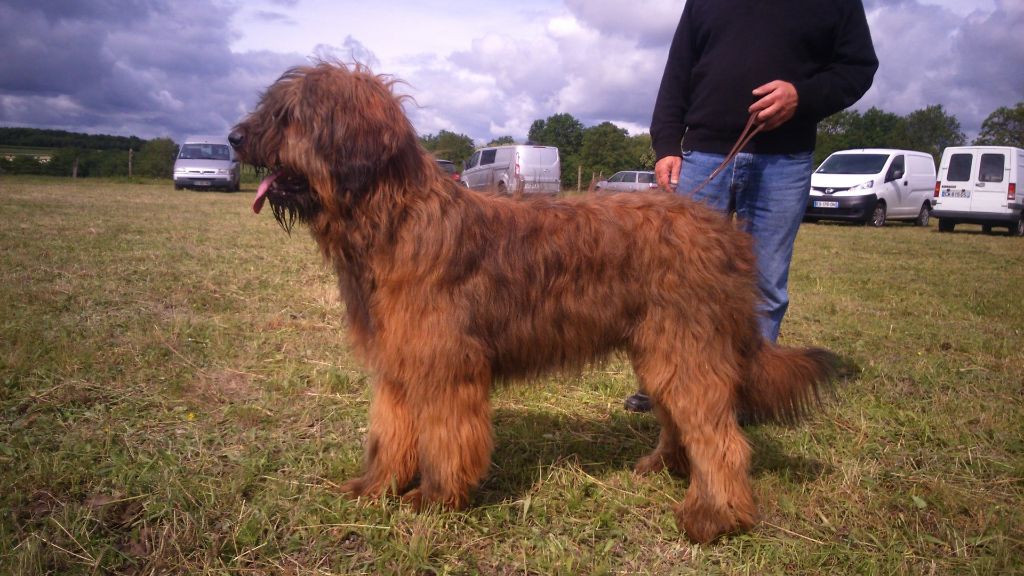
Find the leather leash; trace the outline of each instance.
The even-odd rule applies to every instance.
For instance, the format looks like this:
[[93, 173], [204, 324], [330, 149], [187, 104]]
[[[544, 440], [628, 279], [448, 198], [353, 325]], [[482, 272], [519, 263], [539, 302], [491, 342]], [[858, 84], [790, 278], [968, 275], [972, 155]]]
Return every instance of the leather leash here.
[[723, 171], [730, 162], [735, 159], [736, 155], [747, 145], [754, 136], [762, 130], [763, 125], [756, 122], [757, 112], [753, 112], [750, 116], [746, 124], [737, 141], [731, 150], [721, 163], [704, 181], [688, 194], [694, 195], [704, 188], [708, 184]]

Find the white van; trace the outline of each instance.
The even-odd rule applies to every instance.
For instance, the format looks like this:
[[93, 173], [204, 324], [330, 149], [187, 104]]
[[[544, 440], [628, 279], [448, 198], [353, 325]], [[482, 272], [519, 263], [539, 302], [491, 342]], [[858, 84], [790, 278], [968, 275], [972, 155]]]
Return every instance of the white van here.
[[1017, 186], [1024, 174], [1024, 149], [1013, 147], [984, 146], [946, 147], [941, 160], [938, 178], [934, 188], [933, 213], [939, 220], [939, 231], [950, 233], [958, 223], [980, 224], [985, 232], [990, 232], [992, 227], [1007, 227], [1011, 235], [1024, 236], [1024, 199], [1017, 196]]
[[179, 190], [183, 188], [200, 189], [219, 188], [230, 191], [238, 191], [240, 186], [240, 165], [233, 149], [229, 144], [226, 136], [189, 136], [181, 147], [174, 165], [173, 177], [175, 190]]
[[496, 190], [499, 194], [538, 193], [559, 193], [561, 188], [559, 151], [557, 147], [529, 145], [507, 145], [509, 146], [486, 147], [477, 149], [466, 163], [461, 176], [461, 182], [468, 187], [476, 190], [489, 189]]
[[923, 152], [893, 149], [861, 149], [834, 152], [812, 173], [810, 194], [804, 219], [811, 222], [819, 220], [841, 220], [862, 222], [878, 227], [883, 226], [887, 220], [906, 220], [925, 227], [929, 223], [936, 171], [932, 156]]

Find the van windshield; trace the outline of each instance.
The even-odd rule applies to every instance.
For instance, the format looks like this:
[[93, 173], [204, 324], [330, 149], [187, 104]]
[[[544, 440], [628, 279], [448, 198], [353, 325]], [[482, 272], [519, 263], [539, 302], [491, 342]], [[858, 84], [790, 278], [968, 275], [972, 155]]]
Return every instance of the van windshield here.
[[876, 174], [881, 172], [890, 155], [884, 154], [839, 154], [830, 156], [815, 172], [822, 174]]
[[228, 145], [224, 144], [184, 144], [179, 154], [179, 158], [183, 159], [200, 160], [230, 160], [230, 154]]

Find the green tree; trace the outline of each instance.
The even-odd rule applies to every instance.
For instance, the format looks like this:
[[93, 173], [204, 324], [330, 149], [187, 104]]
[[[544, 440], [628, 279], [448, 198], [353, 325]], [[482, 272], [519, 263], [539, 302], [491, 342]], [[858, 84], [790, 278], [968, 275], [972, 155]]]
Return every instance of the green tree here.
[[540, 145], [557, 146], [563, 156], [570, 156], [580, 152], [583, 141], [584, 128], [581, 122], [566, 112], [550, 116], [545, 120], [537, 120], [533, 122], [528, 134], [529, 142]]
[[974, 145], [994, 145], [1024, 147], [1024, 102], [1018, 102], [1014, 108], [1001, 107], [992, 112], [983, 122], [980, 133], [974, 141]]
[[562, 185], [566, 187], [576, 187], [579, 162], [579, 156], [583, 140], [584, 128], [581, 122], [566, 112], [550, 116], [545, 120], [535, 120], [531, 126], [528, 135], [529, 143], [558, 147], [560, 156]]
[[579, 164], [582, 168], [583, 174], [583, 183], [588, 183], [592, 177], [598, 178], [611, 176], [615, 172], [635, 167], [636, 163], [639, 159], [630, 154], [636, 151], [626, 130], [606, 121], [596, 126], [586, 129], [583, 134], [583, 141], [579, 156]]
[[860, 120], [859, 112], [852, 110], [845, 110], [826, 118], [818, 124], [817, 135], [817, 143], [814, 155], [814, 161], [815, 165], [819, 164], [833, 152], [851, 148], [850, 142], [855, 131], [855, 127]]
[[178, 149], [177, 145], [170, 138], [157, 138], [146, 142], [135, 152], [133, 160], [133, 176], [137, 176], [157, 178], [173, 178], [173, 168]]
[[904, 119], [896, 114], [888, 112], [872, 107], [862, 115], [856, 123], [849, 144], [849, 148], [899, 148], [904, 147], [905, 133]]
[[504, 136], [491, 140], [486, 146], [494, 146], [511, 145], [516, 144], [512, 136]]
[[964, 144], [965, 137], [955, 116], [947, 114], [941, 105], [932, 105], [903, 117], [874, 107], [862, 114], [853, 110], [846, 110], [830, 116], [819, 123], [814, 158], [816, 164], [821, 162], [831, 153], [841, 150], [864, 148], [901, 148], [924, 151], [933, 155], [937, 162], [943, 147]]
[[438, 159], [447, 159], [460, 164], [470, 157], [474, 150], [473, 140], [468, 136], [451, 132], [447, 130], [442, 130], [436, 135], [427, 135], [420, 138], [421, 144]]
[[638, 169], [653, 170], [656, 159], [652, 146], [652, 142], [650, 134], [644, 133], [631, 137], [630, 141], [631, 149], [630, 158], [634, 163], [634, 167]]
[[923, 109], [917, 110], [906, 117], [904, 126], [905, 132], [905, 137], [900, 147], [925, 152], [931, 154], [937, 164], [940, 160], [943, 149], [948, 146], [957, 146], [962, 145], [966, 142], [966, 138], [956, 117], [946, 113], [941, 105], [932, 105]]

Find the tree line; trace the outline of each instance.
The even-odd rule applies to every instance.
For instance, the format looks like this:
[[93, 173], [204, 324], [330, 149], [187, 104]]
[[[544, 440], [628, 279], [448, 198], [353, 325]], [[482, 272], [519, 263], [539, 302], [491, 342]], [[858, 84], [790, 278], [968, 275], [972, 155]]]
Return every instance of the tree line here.
[[[941, 105], [932, 105], [903, 116], [873, 108], [862, 113], [854, 110], [846, 110], [829, 117], [819, 124], [815, 159], [816, 165], [834, 151], [861, 148], [899, 148], [923, 151], [932, 155], [937, 165], [944, 147], [964, 145], [968, 142], [956, 117], [946, 112]], [[560, 113], [532, 123], [526, 143], [559, 147], [562, 163], [562, 183], [565, 188], [587, 187], [592, 178], [607, 177], [620, 170], [653, 169], [655, 159], [649, 134], [630, 136], [627, 131], [608, 122], [587, 128], [570, 114]], [[973, 144], [1013, 146], [1024, 148], [1024, 101], [1012, 107], [1000, 107], [986, 118]], [[469, 158], [474, 150], [473, 140], [465, 135], [442, 130], [436, 135], [428, 135], [420, 138], [424, 147], [438, 157], [460, 163]], [[506, 136], [490, 142], [488, 146], [515, 143], [512, 137]]]
[[[171, 178], [178, 145], [169, 138], [145, 140], [135, 137], [84, 134], [55, 130], [0, 127], [0, 173], [11, 173], [90, 177], [118, 177], [131, 175], [140, 177]], [[569, 113], [559, 113], [533, 122], [528, 133], [528, 143], [559, 147], [562, 164], [562, 183], [565, 188], [585, 187], [594, 179], [607, 178], [619, 170], [652, 169], [655, 161], [649, 134], [630, 136], [627, 131], [608, 122], [586, 127]], [[862, 112], [847, 109], [819, 123], [815, 161], [819, 162], [836, 150], [873, 147], [914, 149], [932, 154], [937, 164], [944, 147], [966, 144], [966, 138], [956, 117], [945, 111], [941, 105], [932, 105], [902, 116], [875, 108]], [[1000, 107], [987, 117], [973, 145], [1003, 145], [1024, 147], [1024, 101], [1012, 107]], [[471, 156], [476, 146], [470, 136], [442, 130], [419, 138], [424, 148], [436, 156], [460, 164]], [[38, 153], [18, 153], [18, 149], [47, 149], [48, 160], [41, 162]], [[511, 135], [491, 140], [488, 145], [515, 144]]]
[[130, 176], [157, 178], [171, 178], [179, 145], [169, 138], [146, 140], [133, 136], [94, 135], [56, 130], [49, 130], [25, 128], [0, 128], [0, 173], [87, 177], [121, 177]]

